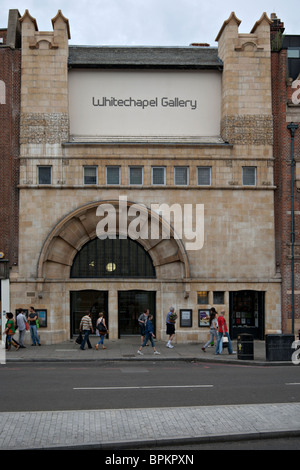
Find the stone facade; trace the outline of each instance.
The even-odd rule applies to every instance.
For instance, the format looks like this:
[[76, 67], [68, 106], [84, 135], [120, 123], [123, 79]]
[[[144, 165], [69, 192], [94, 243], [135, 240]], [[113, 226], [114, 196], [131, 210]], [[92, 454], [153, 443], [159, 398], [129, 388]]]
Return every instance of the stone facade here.
[[[230, 323], [232, 293], [243, 291], [264, 293], [262, 333], [281, 330], [280, 277], [276, 270], [272, 126], [270, 21], [264, 14], [247, 36], [238, 33], [239, 20], [232, 14], [222, 27], [217, 38], [219, 58], [223, 61], [221, 134], [217, 142], [191, 139], [175, 143], [167, 142], [71, 142], [69, 137], [68, 92], [68, 39], [70, 35], [68, 21], [60, 11], [52, 21], [53, 32], [39, 32], [34, 18], [26, 11], [22, 18], [21, 154], [20, 179], [20, 264], [11, 274], [12, 308], [34, 306], [48, 311], [48, 327], [39, 329], [42, 341], [52, 343], [67, 339], [73, 334], [70, 322], [70, 292], [89, 290], [108, 291], [108, 311], [110, 338], [118, 339], [118, 292], [136, 290], [156, 292], [156, 331], [158, 339], [165, 339], [165, 315], [172, 304], [178, 310], [193, 310], [192, 323], [190, 327], [181, 327], [178, 319], [176, 341], [206, 341], [208, 330], [199, 326], [198, 310], [213, 307], [226, 309], [227, 318]], [[96, 239], [96, 208], [104, 201], [116, 206], [119, 196], [127, 197], [128, 207], [137, 202], [149, 208], [152, 203], [173, 205], [176, 201], [183, 210], [185, 204], [204, 204], [204, 244], [202, 250], [186, 251], [187, 239], [177, 240], [171, 225], [171, 239], [138, 240], [150, 256], [156, 271], [156, 279], [71, 279], [70, 272], [75, 256], [89, 240]], [[120, 166], [120, 185], [110, 186], [106, 184], [105, 170], [108, 165]], [[129, 167], [135, 165], [143, 166], [143, 185], [134, 188], [129, 182]], [[162, 165], [166, 173], [165, 185], [155, 188], [151, 182], [151, 168]], [[179, 186], [174, 183], [174, 169], [178, 166], [189, 167], [188, 185]], [[85, 165], [97, 167], [97, 183], [88, 186], [83, 183], [83, 169]], [[211, 183], [201, 187], [197, 182], [197, 167], [211, 167]], [[38, 166], [52, 166], [52, 180], [49, 184], [39, 185]], [[243, 183], [243, 168], [256, 168], [256, 182], [250, 186]], [[214, 292], [223, 292], [222, 304], [214, 302]], [[207, 292], [207, 304], [199, 303], [199, 292]]]

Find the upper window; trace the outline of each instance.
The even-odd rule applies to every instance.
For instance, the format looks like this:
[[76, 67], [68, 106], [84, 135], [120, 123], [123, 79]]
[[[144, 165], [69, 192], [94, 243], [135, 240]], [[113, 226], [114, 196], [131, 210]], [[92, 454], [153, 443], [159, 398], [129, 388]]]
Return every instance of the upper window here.
[[129, 167], [129, 184], [132, 185], [142, 185], [143, 183], [143, 167]]
[[255, 186], [256, 184], [256, 167], [243, 167], [242, 170], [242, 181], [244, 186]]
[[81, 250], [76, 254], [71, 271], [71, 278], [88, 278], [111, 277], [119, 277], [124, 278], [128, 277], [149, 278], [155, 278], [155, 269], [150, 256], [138, 242], [129, 238], [125, 239], [108, 239], [110, 238], [102, 239], [97, 238], [85, 244]]
[[174, 181], [175, 185], [188, 185], [188, 167], [175, 167], [174, 170]]
[[106, 167], [106, 183], [109, 185], [119, 185], [120, 183], [120, 167], [118, 166], [110, 166]]
[[211, 167], [198, 167], [197, 170], [197, 184], [199, 185], [203, 185], [210, 186], [211, 184]]
[[38, 166], [38, 184], [42, 185], [51, 184], [52, 182], [52, 167], [50, 166]]
[[84, 184], [87, 185], [93, 185], [97, 184], [97, 166], [85, 166], [83, 169], [83, 176]]
[[152, 184], [155, 185], [165, 185], [166, 183], [166, 171], [165, 167], [152, 167]]

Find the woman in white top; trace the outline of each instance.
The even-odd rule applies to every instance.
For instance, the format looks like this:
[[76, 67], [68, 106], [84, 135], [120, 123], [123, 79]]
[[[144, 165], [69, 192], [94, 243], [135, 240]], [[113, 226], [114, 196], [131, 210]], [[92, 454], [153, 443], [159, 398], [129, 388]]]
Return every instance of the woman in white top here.
[[[97, 319], [96, 326], [96, 335], [101, 337], [95, 347], [98, 351], [99, 345], [102, 345], [102, 349], [106, 349], [106, 348], [103, 343], [104, 341], [104, 337], [107, 333], [107, 328], [106, 326], [103, 312], [100, 312], [99, 314], [99, 318]], [[103, 325], [103, 332], [102, 329], [99, 329], [100, 324]]]
[[210, 312], [210, 317], [209, 321], [210, 327], [210, 338], [207, 342], [202, 348], [203, 351], [205, 352], [206, 347], [211, 343], [214, 342], [214, 338], [215, 339], [217, 343], [218, 324], [217, 317], [216, 318], [217, 313], [213, 307]]

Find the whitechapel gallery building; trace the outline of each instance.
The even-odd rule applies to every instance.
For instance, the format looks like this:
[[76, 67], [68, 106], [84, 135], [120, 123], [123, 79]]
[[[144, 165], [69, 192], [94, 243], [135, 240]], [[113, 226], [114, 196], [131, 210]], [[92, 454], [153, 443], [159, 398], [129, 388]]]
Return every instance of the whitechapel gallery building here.
[[176, 340], [182, 342], [206, 340], [208, 331], [205, 313], [213, 306], [218, 310], [225, 308], [232, 338], [240, 332], [249, 332], [261, 340], [267, 332], [281, 331], [280, 279], [276, 272], [275, 258], [271, 88], [270, 20], [264, 13], [248, 35], [238, 32], [240, 22], [233, 13], [224, 23], [217, 37], [218, 48], [197, 44], [184, 47], [136, 47], [70, 46], [69, 22], [60, 11], [52, 20], [53, 32], [39, 32], [36, 21], [27, 10], [20, 20], [22, 35], [21, 129], [19, 266], [12, 270], [10, 278], [12, 309], [34, 307], [40, 311], [42, 324], [39, 333], [44, 343], [53, 343], [68, 339], [77, 334], [81, 317], [88, 310], [92, 312], [94, 323], [100, 310], [105, 312], [111, 339], [138, 334], [137, 316], [147, 307], [154, 316], [157, 337], [165, 340], [165, 317], [171, 305], [178, 313]]

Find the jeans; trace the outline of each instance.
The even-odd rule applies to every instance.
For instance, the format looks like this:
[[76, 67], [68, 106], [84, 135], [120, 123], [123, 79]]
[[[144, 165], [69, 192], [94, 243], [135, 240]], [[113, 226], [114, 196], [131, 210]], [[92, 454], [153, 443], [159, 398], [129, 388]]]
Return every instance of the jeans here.
[[85, 343], [87, 343], [88, 347], [91, 348], [92, 348], [89, 338], [90, 332], [90, 330], [83, 330], [83, 334], [84, 334], [83, 340], [80, 346], [81, 349], [83, 350], [85, 346]]
[[155, 345], [152, 334], [148, 333], [146, 333], [145, 336], [144, 343], [143, 341], [142, 347], [145, 347], [149, 339], [151, 342], [152, 347], [155, 347]]
[[[219, 331], [218, 335], [218, 339], [216, 349], [216, 353], [214, 354], [222, 354], [223, 344], [223, 333]], [[229, 332], [224, 333], [224, 335], [228, 338], [228, 353], [231, 354], [233, 353], [232, 345], [230, 337], [228, 333]]]
[[97, 344], [99, 345], [103, 345], [105, 335], [100, 335], [100, 338]]
[[210, 338], [204, 346], [204, 349], [211, 343], [214, 341], [214, 337], [217, 341], [218, 339], [218, 333], [216, 329], [215, 328], [211, 328], [210, 331]]
[[30, 328], [30, 332], [32, 340], [32, 344], [35, 345], [36, 343], [39, 344], [40, 344], [40, 343], [37, 333], [37, 329], [36, 325], [31, 325], [29, 326]]

